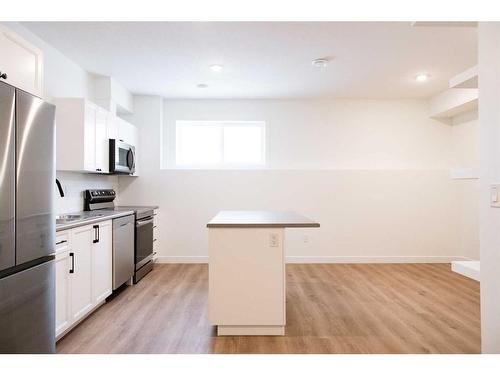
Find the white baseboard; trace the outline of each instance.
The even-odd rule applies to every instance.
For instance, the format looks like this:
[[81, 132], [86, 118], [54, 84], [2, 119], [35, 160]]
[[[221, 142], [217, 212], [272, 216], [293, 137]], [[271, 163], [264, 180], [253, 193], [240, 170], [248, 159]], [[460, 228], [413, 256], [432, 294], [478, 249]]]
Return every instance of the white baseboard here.
[[458, 261], [452, 262], [451, 270], [458, 273], [475, 280], [480, 281], [480, 261], [472, 261]]
[[[286, 256], [286, 263], [363, 263], [449, 263], [455, 261], [465, 261], [469, 259], [461, 256], [374, 256], [370, 257], [360, 256]], [[208, 256], [157, 256], [157, 263], [208, 263]]]

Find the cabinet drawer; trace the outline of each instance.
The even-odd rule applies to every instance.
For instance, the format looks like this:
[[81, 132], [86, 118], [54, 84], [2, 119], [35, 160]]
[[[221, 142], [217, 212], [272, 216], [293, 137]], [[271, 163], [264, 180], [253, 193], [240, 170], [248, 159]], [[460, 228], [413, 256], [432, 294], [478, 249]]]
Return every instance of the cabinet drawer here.
[[56, 244], [55, 251], [56, 253], [60, 253], [65, 251], [69, 249], [69, 240], [70, 236], [69, 235], [69, 231], [65, 231], [63, 232], [58, 232], [56, 235]]

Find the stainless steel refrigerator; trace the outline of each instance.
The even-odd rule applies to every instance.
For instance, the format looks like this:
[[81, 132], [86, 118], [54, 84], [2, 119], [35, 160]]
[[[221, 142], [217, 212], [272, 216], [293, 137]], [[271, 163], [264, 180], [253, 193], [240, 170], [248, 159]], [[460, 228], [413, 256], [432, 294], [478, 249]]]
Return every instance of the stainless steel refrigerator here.
[[0, 353], [55, 353], [55, 218], [53, 208], [55, 186], [55, 107], [41, 99], [0, 81]]

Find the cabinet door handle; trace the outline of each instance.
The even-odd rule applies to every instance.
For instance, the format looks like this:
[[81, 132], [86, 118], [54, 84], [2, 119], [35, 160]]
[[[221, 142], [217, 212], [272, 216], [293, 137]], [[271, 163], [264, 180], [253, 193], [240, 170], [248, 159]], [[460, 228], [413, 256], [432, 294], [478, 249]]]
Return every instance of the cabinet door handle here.
[[100, 171], [99, 172], [103, 170], [101, 168], [97, 168], [96, 171]]
[[99, 241], [99, 225], [95, 225], [93, 226], [94, 232], [94, 236], [93, 243], [98, 243]]
[[74, 253], [72, 252], [70, 252], [69, 255], [71, 258], [71, 270], [70, 268], [69, 273], [74, 273]]
[[59, 245], [67, 242], [67, 240], [62, 240], [58, 242], [56, 242], [56, 245]]
[[0, 70], [0, 79], [7, 79], [8, 77], [6, 73], [4, 71], [3, 74]]

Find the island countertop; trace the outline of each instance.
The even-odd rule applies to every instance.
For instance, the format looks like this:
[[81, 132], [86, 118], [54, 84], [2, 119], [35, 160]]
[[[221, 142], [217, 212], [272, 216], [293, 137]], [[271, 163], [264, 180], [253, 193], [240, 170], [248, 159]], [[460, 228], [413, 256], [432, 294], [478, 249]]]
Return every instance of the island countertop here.
[[304, 216], [292, 211], [271, 211], [233, 210], [228, 210], [224, 211], [220, 211], [207, 225], [208, 228], [249, 228], [282, 227], [319, 227], [320, 224]]

